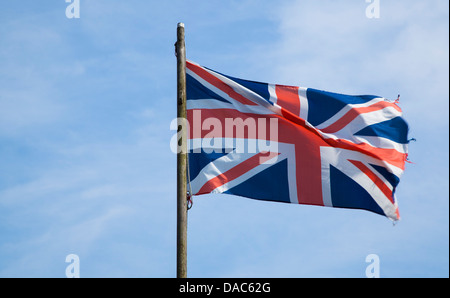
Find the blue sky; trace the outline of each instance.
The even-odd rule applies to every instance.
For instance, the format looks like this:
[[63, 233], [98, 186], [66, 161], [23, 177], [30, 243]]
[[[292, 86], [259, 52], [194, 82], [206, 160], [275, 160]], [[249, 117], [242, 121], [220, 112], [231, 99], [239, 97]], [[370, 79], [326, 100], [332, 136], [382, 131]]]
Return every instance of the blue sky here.
[[177, 22], [185, 22], [188, 59], [226, 74], [251, 80], [308, 87], [349, 94], [376, 94], [393, 100], [401, 93], [401, 107], [410, 126], [410, 136], [418, 140], [410, 144], [410, 160], [397, 192], [402, 219], [395, 227], [387, 218], [365, 211], [263, 202], [224, 195], [207, 195], [194, 198], [194, 207], [188, 213], [188, 276], [193, 277], [365, 277], [367, 254], [379, 255], [381, 277], [449, 277], [449, 38], [449, 1], [380, 0], [380, 18], [367, 19], [365, 0], [277, 1], [140, 1], [80, 0], [80, 19], [67, 19], [65, 0], [39, 1], [2, 1], [0, 10], [0, 277], [65, 277], [66, 256], [74, 253], [80, 257], [80, 277], [176, 277], [176, 157], [170, 150], [170, 122], [176, 115], [176, 62], [174, 51]]

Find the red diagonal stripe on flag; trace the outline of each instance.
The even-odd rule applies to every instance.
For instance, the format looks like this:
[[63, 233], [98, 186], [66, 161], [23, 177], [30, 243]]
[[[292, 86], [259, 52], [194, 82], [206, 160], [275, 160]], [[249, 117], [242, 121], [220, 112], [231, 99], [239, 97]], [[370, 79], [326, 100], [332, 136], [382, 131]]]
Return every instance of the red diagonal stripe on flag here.
[[216, 77], [212, 75], [207, 71], [200, 67], [190, 62], [186, 61], [186, 67], [193, 72], [212, 85], [220, 90], [224, 92], [232, 98], [243, 104], [248, 105], [258, 105], [245, 97], [238, 93], [231, 87]]
[[394, 204], [393, 198], [393, 194], [391, 189], [375, 174], [365, 165], [362, 162], [354, 160], [349, 160], [349, 163], [350, 162], [354, 165], [373, 181], [375, 184], [391, 202]]
[[321, 130], [322, 132], [327, 133], [334, 133], [342, 129], [357, 117], [361, 114], [367, 113], [383, 109], [387, 107], [393, 107], [401, 113], [401, 109], [393, 103], [387, 102], [378, 102], [367, 107], [354, 108], [350, 110], [343, 116], [335, 122], [327, 127]]
[[280, 153], [274, 152], [261, 152], [240, 163], [236, 166], [225, 172], [211, 179], [203, 185], [198, 194], [211, 193], [215, 189], [237, 178], [246, 173], [252, 169], [276, 156], [280, 155]]

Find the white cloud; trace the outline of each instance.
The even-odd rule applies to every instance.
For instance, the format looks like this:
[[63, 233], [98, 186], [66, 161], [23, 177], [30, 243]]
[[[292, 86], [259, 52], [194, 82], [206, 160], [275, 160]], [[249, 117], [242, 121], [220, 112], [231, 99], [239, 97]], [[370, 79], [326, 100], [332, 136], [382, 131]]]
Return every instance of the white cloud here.
[[[365, 14], [366, 2], [322, 1], [320, 7], [312, 1], [295, 1], [283, 6], [278, 13], [280, 24], [280, 40], [272, 48], [274, 68], [281, 83], [292, 84], [338, 92], [354, 94], [376, 94], [393, 99], [399, 92], [403, 97], [402, 105], [407, 106], [410, 119], [417, 117], [425, 118], [430, 125], [437, 124], [443, 126], [448, 125], [448, 53], [448, 2], [444, 1], [415, 2], [407, 1], [381, 1], [381, 19], [366, 19]], [[423, 113], [423, 106], [431, 103], [435, 108], [432, 113]]]

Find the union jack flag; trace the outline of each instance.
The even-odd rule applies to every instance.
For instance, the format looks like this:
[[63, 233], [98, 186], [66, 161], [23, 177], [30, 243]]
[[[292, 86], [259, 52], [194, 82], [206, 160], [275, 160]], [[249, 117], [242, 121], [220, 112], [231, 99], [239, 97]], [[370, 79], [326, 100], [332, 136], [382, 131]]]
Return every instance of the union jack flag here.
[[187, 95], [187, 117], [189, 125], [188, 178], [192, 195], [215, 193], [232, 194], [254, 199], [290, 203], [369, 210], [397, 221], [400, 217], [395, 192], [407, 161], [408, 127], [396, 102], [374, 95], [353, 96], [321, 91], [317, 89], [263, 83], [240, 79], [224, 75], [187, 60], [186, 67]]

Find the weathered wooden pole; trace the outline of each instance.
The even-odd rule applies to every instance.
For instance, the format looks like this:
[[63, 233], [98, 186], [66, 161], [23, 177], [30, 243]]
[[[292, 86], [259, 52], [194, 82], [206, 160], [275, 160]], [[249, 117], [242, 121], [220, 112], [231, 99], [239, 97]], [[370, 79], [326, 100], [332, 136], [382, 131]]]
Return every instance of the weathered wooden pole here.
[[[180, 146], [177, 155], [177, 278], [187, 278], [187, 191], [187, 180], [186, 176], [187, 170], [187, 134], [183, 134], [178, 140], [178, 146]], [[177, 28], [176, 57], [177, 55], [177, 107], [178, 131], [185, 131], [186, 126], [182, 123], [182, 119], [186, 119], [186, 59], [185, 38], [184, 36], [185, 32], [184, 23], [178, 23]]]

